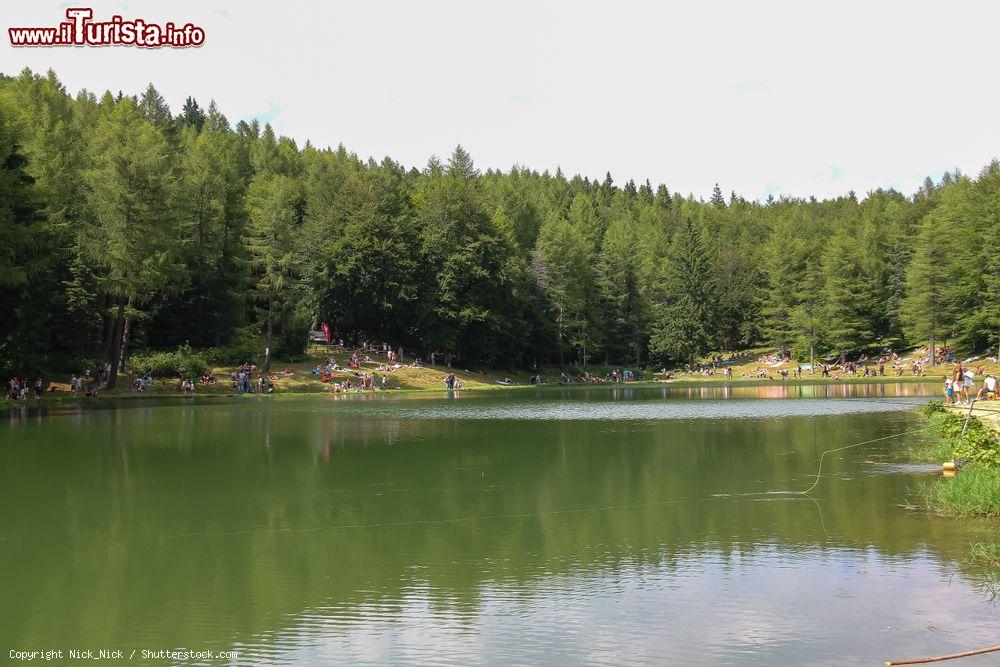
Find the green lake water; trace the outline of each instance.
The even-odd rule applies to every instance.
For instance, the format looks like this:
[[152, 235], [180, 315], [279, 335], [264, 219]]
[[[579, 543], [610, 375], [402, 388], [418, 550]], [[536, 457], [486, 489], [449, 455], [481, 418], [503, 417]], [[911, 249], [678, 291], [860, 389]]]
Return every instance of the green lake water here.
[[[551, 389], [427, 395], [162, 400], [11, 409], [0, 415], [0, 662], [13, 650], [85, 649], [237, 651], [236, 663], [509, 665], [645, 664], [878, 665], [889, 659], [935, 655], [998, 643], [1000, 612], [964, 559], [970, 544], [989, 538], [996, 524], [943, 519], [901, 508], [914, 484], [935, 477], [934, 466], [912, 465], [885, 456], [907, 437], [828, 456], [814, 500], [794, 493], [812, 484], [820, 451], [919, 427], [910, 409], [937, 391], [936, 385], [854, 385]], [[982, 657], [962, 665], [998, 664]]]

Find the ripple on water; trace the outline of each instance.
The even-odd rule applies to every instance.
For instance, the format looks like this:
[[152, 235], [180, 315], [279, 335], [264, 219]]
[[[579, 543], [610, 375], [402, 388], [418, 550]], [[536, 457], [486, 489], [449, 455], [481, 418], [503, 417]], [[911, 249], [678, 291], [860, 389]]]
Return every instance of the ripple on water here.
[[599, 401], [539, 400], [535, 399], [514, 402], [486, 403], [435, 402], [417, 405], [404, 403], [382, 404], [341, 402], [334, 405], [286, 406], [281, 409], [305, 412], [335, 412], [339, 415], [376, 420], [390, 419], [403, 420], [585, 420], [620, 421], [719, 419], [755, 419], [894, 412], [912, 408], [916, 399], [899, 400], [887, 399], [732, 399], [685, 401]]
[[[247, 645], [247, 655], [261, 654], [282, 663], [491, 665], [495, 664], [600, 665], [683, 664], [870, 664], [892, 657], [961, 648], [962, 639], [990, 629], [982, 614], [964, 615], [971, 608], [965, 582], [955, 578], [951, 595], [939, 598], [940, 583], [949, 577], [932, 557], [918, 556], [900, 562], [865, 549], [809, 549], [794, 551], [776, 545], [745, 553], [710, 550], [658, 564], [624, 560], [594, 569], [569, 571], [528, 580], [495, 580], [481, 585], [473, 605], [443, 596], [431, 585], [411, 587], [402, 600], [389, 605], [373, 600], [352, 606], [330, 605], [295, 616], [287, 629]], [[878, 612], [878, 630], [858, 634], [856, 619]], [[932, 616], [937, 632], [927, 633], [928, 615]]]

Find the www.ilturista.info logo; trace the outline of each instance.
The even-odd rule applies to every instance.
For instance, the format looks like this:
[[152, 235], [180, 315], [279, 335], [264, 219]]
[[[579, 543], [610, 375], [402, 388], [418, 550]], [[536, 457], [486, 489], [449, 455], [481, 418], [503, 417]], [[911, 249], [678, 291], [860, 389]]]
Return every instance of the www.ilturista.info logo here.
[[162, 25], [137, 18], [128, 20], [116, 14], [107, 21], [92, 21], [93, 13], [92, 8], [70, 8], [65, 11], [67, 20], [54, 27], [8, 27], [9, 40], [12, 46], [37, 47], [66, 46], [135, 46], [147, 48], [159, 48], [164, 47], [181, 48], [201, 46], [205, 40], [205, 30], [190, 23], [179, 26], [172, 22], [167, 22]]

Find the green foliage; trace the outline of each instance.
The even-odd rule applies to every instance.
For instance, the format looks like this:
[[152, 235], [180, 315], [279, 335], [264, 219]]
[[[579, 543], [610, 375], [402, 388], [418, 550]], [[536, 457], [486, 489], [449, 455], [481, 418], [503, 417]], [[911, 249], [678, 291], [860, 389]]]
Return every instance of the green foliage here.
[[984, 567], [1000, 570], [1000, 543], [983, 543], [979, 542], [972, 545], [967, 559], [971, 562]]
[[968, 467], [952, 478], [946, 478], [920, 485], [919, 490], [925, 504], [930, 510], [946, 514], [966, 516], [1000, 517], [1000, 468]]
[[293, 360], [298, 358], [305, 352], [308, 342], [308, 335], [310, 330], [311, 318], [300, 309], [296, 308], [286, 312], [287, 319], [282, 321], [273, 341], [273, 354], [278, 357]]
[[204, 355], [185, 344], [178, 347], [175, 352], [155, 351], [131, 355], [126, 366], [134, 374], [143, 375], [149, 372], [155, 377], [176, 377], [192, 379], [207, 373], [210, 369], [210, 365]]
[[923, 416], [928, 417], [941, 414], [950, 414], [943, 401], [934, 400], [936, 401], [930, 401], [918, 407], [916, 411]]
[[200, 352], [207, 362], [214, 365], [233, 366], [249, 363], [260, 364], [266, 342], [256, 326], [251, 325], [235, 331], [228, 345], [206, 348]]
[[946, 443], [956, 459], [980, 465], [1000, 467], [1000, 433], [983, 424], [977, 417], [970, 418], [964, 436], [962, 432], [966, 419], [966, 415], [948, 411], [940, 401], [934, 401], [919, 407], [918, 411], [927, 418], [935, 436]]
[[23, 352], [19, 345], [21, 336], [29, 335], [23, 326], [28, 323], [9, 316], [23, 310], [33, 311], [39, 295], [32, 287], [32, 279], [43, 266], [38, 263], [44, 259], [42, 247], [46, 240], [43, 214], [33, 179], [25, 170], [27, 161], [9, 128], [4, 121], [4, 115], [0, 112], [0, 307], [6, 316], [0, 319], [0, 356], [6, 359]]
[[782, 198], [753, 203], [714, 186], [708, 202], [670, 192], [666, 185], [585, 178], [522, 168], [480, 171], [461, 145], [444, 162], [433, 157], [422, 172], [394, 162], [362, 159], [344, 149], [301, 148], [255, 121], [230, 124], [213, 103], [205, 107], [191, 97], [175, 115], [152, 84], [138, 96], [69, 94], [54, 75], [27, 72], [0, 80], [0, 348], [5, 363], [27, 370], [78, 358], [120, 359], [129, 347], [170, 350], [185, 342], [227, 359], [299, 354], [308, 328], [325, 321], [348, 342], [387, 340], [421, 354], [451, 351], [468, 363], [525, 367], [527, 363], [636, 364], [689, 361], [710, 351], [747, 349], [768, 343], [803, 358], [948, 339], [978, 351], [1000, 341], [1000, 273], [993, 267], [1000, 250], [1000, 164], [993, 162], [975, 179], [954, 173], [908, 197], [886, 190], [825, 200]]
[[708, 257], [701, 240], [700, 231], [689, 217], [675, 238], [670, 254], [664, 263], [663, 274], [659, 287], [662, 299], [650, 343], [650, 351], [655, 356], [690, 362], [707, 351], [711, 342], [711, 333], [715, 315], [713, 309], [715, 286], [711, 272]]

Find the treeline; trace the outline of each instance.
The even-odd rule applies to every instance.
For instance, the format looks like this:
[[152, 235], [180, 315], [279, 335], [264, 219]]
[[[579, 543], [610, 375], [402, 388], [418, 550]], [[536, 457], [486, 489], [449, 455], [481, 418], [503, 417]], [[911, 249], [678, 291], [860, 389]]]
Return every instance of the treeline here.
[[807, 358], [811, 352], [836, 355], [944, 339], [978, 351], [995, 342], [1000, 331], [1000, 164], [992, 162], [975, 179], [955, 171], [909, 197], [889, 189], [821, 201], [784, 198], [755, 202], [716, 189], [708, 203], [659, 186], [521, 169], [480, 172], [461, 146], [444, 162], [433, 157], [422, 170], [359, 157], [345, 150], [301, 146], [254, 121], [232, 123], [211, 103], [205, 109], [190, 97], [176, 116], [152, 85], [139, 96], [82, 91], [72, 98], [54, 74], [25, 73], [0, 80], [0, 361], [7, 370], [58, 368], [87, 359], [118, 365], [131, 348], [171, 349], [181, 345], [269, 349], [280, 355], [302, 351], [308, 330], [324, 320], [345, 340], [391, 341], [413, 351], [451, 351], [466, 360], [513, 368], [543, 363], [616, 363], [641, 365], [689, 361], [710, 351], [732, 351], [767, 343]]

